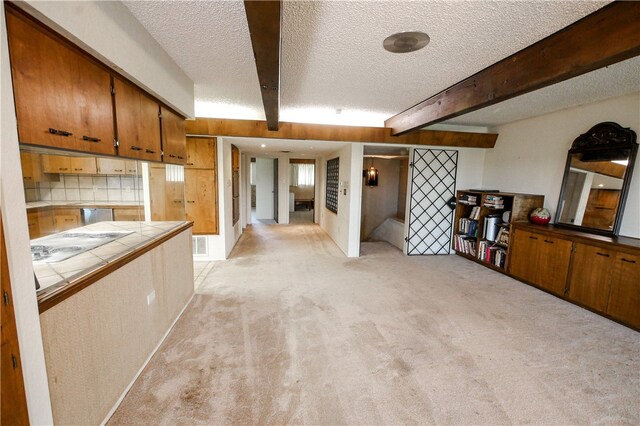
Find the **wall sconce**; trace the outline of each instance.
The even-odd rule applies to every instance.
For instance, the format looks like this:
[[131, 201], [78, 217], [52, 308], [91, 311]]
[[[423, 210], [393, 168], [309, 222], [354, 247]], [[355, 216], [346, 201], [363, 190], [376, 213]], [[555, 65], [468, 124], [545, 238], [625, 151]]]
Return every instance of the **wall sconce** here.
[[365, 180], [365, 185], [368, 186], [378, 186], [378, 178], [379, 174], [377, 169], [376, 169], [373, 164], [373, 160], [372, 158], [370, 167], [367, 169], [363, 170], [363, 176]]

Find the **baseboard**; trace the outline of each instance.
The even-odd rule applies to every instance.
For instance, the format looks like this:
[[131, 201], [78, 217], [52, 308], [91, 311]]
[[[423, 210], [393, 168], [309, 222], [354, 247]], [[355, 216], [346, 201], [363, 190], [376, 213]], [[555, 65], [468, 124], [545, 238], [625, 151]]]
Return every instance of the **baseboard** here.
[[191, 302], [195, 295], [195, 292], [186, 303], [161, 339], [140, 368], [118, 399], [112, 408], [107, 414], [104, 420], [100, 424], [100, 426], [104, 426], [113, 415], [128, 393], [137, 379], [138, 379], [141, 374], [164, 341]]

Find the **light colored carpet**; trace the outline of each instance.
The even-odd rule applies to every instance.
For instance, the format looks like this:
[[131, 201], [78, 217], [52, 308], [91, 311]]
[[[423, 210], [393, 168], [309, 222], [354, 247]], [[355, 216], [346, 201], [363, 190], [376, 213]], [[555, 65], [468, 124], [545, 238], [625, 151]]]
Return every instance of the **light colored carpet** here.
[[363, 243], [361, 259], [347, 259], [317, 225], [270, 226], [256, 225], [243, 235], [230, 260], [216, 263], [204, 281], [192, 303], [109, 422], [113, 424], [491, 424], [640, 424], [640, 334], [540, 291], [457, 256], [407, 257], [385, 243]]

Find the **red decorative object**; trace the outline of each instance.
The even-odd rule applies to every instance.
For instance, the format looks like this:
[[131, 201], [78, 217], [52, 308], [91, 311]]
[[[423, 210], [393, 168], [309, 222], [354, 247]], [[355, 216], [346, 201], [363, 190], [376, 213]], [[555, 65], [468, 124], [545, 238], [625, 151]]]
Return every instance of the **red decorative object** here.
[[536, 208], [531, 212], [529, 216], [529, 220], [533, 223], [543, 225], [550, 223], [551, 217], [550, 212], [545, 208]]

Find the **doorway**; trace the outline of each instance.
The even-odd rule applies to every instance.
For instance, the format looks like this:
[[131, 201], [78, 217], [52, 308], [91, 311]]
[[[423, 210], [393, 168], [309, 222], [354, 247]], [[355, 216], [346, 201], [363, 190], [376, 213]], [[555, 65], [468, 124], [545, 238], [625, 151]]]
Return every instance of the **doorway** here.
[[406, 202], [407, 204], [408, 162], [409, 149], [405, 147], [378, 147], [368, 146], [364, 147], [361, 222], [360, 241], [386, 241], [400, 250], [404, 249]]
[[315, 160], [311, 159], [298, 159], [292, 158], [289, 162], [289, 219], [291, 224], [306, 223], [314, 223], [315, 201]]
[[277, 171], [278, 159], [264, 158], [257, 157], [252, 165], [256, 172], [252, 174], [252, 185], [255, 185], [255, 220], [262, 223], [271, 224], [276, 224], [278, 219], [277, 210], [278, 206], [277, 199], [278, 194], [277, 191]]

